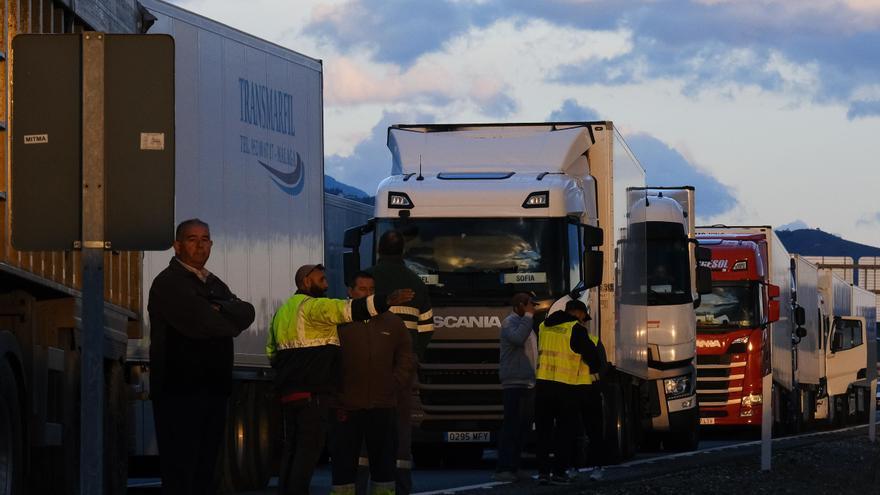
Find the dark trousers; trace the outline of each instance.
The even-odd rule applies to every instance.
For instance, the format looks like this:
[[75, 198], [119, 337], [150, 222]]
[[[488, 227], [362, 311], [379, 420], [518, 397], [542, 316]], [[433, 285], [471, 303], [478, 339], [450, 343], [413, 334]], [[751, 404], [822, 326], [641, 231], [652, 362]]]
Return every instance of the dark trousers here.
[[370, 478], [374, 485], [379, 484], [393, 487], [395, 472], [397, 414], [393, 408], [378, 408], [350, 411], [336, 408], [331, 415], [332, 435], [331, 447], [332, 465], [332, 483], [335, 488], [355, 484], [362, 445], [366, 444], [367, 456], [369, 460]]
[[403, 387], [397, 391], [397, 434], [396, 479], [395, 489], [397, 495], [409, 495], [412, 490], [412, 480], [411, 476], [412, 462], [411, 444], [412, 436], [412, 408], [413, 392], [417, 378], [413, 376], [413, 387]]
[[533, 417], [535, 394], [534, 388], [518, 387], [503, 388], [503, 421], [499, 446], [498, 462], [496, 470], [500, 472], [505, 471], [515, 472], [520, 468], [522, 447], [530, 429]]
[[[576, 422], [578, 417], [576, 404], [573, 397], [573, 386], [554, 381], [538, 380], [536, 386], [535, 415], [537, 442], [537, 457], [539, 474], [544, 475], [554, 474], [563, 475], [570, 466], [571, 445], [570, 441], [576, 430]], [[554, 456], [552, 463], [550, 457], [551, 450]]]
[[215, 472], [224, 435], [228, 397], [224, 395], [214, 396], [172, 396], [153, 397], [154, 418], [160, 457], [160, 468], [162, 479], [162, 493], [166, 495], [216, 494]]
[[328, 428], [328, 410], [326, 398], [317, 395], [310, 399], [282, 404], [284, 436], [282, 456], [279, 477], [279, 493], [283, 495], [305, 495], [309, 493], [309, 488], [315, 468], [323, 452]]
[[589, 440], [589, 448], [586, 459], [588, 465], [600, 465], [601, 458], [598, 447], [602, 439], [602, 401], [599, 385], [580, 385], [575, 387], [575, 394], [583, 430]]

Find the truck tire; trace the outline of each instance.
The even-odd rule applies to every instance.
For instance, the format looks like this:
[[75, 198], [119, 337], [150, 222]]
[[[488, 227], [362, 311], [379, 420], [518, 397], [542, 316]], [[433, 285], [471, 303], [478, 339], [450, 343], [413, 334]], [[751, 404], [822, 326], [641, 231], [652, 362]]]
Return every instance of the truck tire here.
[[5, 357], [0, 357], [0, 495], [19, 495], [24, 493], [24, 445], [22, 416], [18, 383], [11, 367]]
[[272, 408], [276, 408], [273, 401], [269, 384], [263, 384], [259, 382], [242, 382], [235, 384], [229, 404], [229, 411], [227, 419], [227, 439], [225, 445], [223, 468], [229, 475], [227, 482], [234, 491], [257, 490], [265, 488], [278, 461], [280, 430], [278, 426], [273, 427], [273, 415], [280, 423], [279, 411], [272, 412]]
[[631, 451], [631, 443], [630, 404], [621, 385], [616, 383], [609, 383], [602, 392], [603, 428], [604, 449], [607, 464], [617, 464], [627, 459]]

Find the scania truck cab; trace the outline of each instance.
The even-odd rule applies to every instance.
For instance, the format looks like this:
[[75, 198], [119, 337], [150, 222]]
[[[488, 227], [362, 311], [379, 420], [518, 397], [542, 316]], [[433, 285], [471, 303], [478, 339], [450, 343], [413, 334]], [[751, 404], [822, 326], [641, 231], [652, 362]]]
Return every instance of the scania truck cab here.
[[[389, 128], [388, 144], [392, 157], [392, 173], [377, 187], [375, 219], [346, 233], [347, 273], [365, 265], [357, 255], [362, 237], [373, 236], [374, 241], [391, 228], [402, 232], [406, 240], [404, 259], [408, 267], [420, 276], [430, 291], [435, 331], [418, 371], [418, 395], [413, 412], [413, 444], [464, 443], [475, 453], [496, 441], [503, 415], [502, 390], [498, 377], [500, 325], [510, 311], [509, 298], [518, 291], [532, 292], [539, 301], [537, 320], [573, 296], [586, 302], [591, 312], [591, 332], [603, 341], [614, 369], [609, 376], [626, 375], [606, 407], [608, 438], [616, 440], [605, 451], [615, 459], [633, 453], [639, 418], [638, 385], [647, 375], [643, 312], [628, 316], [632, 329], [618, 331], [615, 315], [620, 304], [619, 269], [627, 259], [639, 259], [631, 265], [644, 267], [644, 244], [627, 243], [627, 188], [644, 186], [644, 172], [609, 122], [578, 122], [572, 123], [500, 124], [396, 125]], [[631, 273], [629, 286], [644, 285], [644, 274]], [[365, 254], [375, 261], [375, 253]]]
[[762, 388], [762, 378], [772, 367], [771, 326], [779, 324], [780, 306], [788, 304], [790, 291], [788, 254], [777, 254], [777, 258], [784, 261], [784, 267], [772, 273], [769, 257], [770, 244], [765, 233], [740, 233], [724, 228], [698, 228], [700, 245], [711, 249], [711, 260], [705, 263], [712, 271], [712, 293], [703, 296], [697, 312], [697, 389], [701, 425], [760, 425], [765, 397], [770, 398]]

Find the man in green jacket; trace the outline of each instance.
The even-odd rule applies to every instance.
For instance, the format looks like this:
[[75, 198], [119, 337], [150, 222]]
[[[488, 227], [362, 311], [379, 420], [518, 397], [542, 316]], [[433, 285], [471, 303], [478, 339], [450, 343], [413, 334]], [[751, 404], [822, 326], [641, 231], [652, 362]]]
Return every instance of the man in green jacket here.
[[268, 338], [266, 351], [275, 372], [275, 386], [281, 399], [284, 428], [284, 443], [278, 492], [285, 494], [308, 494], [313, 471], [323, 450], [327, 429], [329, 399], [338, 389], [340, 378], [340, 355], [337, 325], [354, 321], [363, 321], [386, 311], [389, 307], [407, 303], [413, 299], [413, 290], [406, 288], [395, 290], [386, 296], [378, 295], [352, 300], [338, 300], [323, 297], [328, 287], [323, 265], [318, 264], [301, 266], [294, 277], [298, 291], [276, 311]]

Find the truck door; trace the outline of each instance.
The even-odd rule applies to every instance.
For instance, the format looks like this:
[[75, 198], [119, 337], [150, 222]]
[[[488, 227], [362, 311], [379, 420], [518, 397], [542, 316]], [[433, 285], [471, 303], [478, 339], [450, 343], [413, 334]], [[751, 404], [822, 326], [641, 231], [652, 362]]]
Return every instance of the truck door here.
[[867, 347], [865, 343], [865, 322], [863, 318], [841, 317], [834, 319], [831, 330], [829, 346], [827, 347], [826, 368], [829, 395], [839, 395], [846, 392], [850, 384], [856, 381], [860, 371], [865, 369], [867, 361]]

